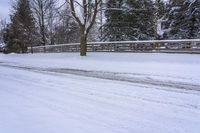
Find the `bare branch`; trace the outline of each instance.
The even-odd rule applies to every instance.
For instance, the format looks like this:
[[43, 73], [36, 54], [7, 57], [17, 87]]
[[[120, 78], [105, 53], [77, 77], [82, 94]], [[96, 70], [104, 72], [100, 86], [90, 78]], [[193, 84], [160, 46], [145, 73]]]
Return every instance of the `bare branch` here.
[[[78, 22], [80, 26], [84, 25], [82, 23], [76, 14], [76, 12], [74, 6], [74, 0], [69, 0], [69, 4], [70, 4], [71, 12], [76, 21]], [[67, 1], [68, 1], [68, 0], [65, 0]]]
[[94, 25], [96, 18], [98, 10], [98, 7], [101, 1], [102, 0], [95, 0], [94, 10], [92, 20], [90, 24], [86, 30], [86, 34], [88, 34], [93, 25]]

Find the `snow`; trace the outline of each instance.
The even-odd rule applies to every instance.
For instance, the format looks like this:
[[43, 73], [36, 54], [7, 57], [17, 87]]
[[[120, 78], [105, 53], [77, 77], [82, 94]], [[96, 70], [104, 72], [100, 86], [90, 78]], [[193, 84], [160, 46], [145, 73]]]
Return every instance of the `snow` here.
[[6, 45], [5, 44], [0, 42], [0, 48], [2, 48]]
[[63, 68], [84, 70], [93, 71], [116, 72], [124, 74], [129, 75], [145, 78], [165, 79], [171, 80], [187, 82], [191, 83], [200, 84], [200, 54], [166, 54], [148, 53], [144, 54], [138, 53], [89, 53], [87, 57], [80, 57], [78, 53], [70, 53], [64, 54], [38, 54], [18, 55], [14, 54], [10, 55], [0, 55], [0, 62], [5, 62], [11, 64], [26, 66], [38, 67], [43, 68]]
[[162, 29], [162, 26], [163, 18], [159, 19], [157, 21], [157, 34], [161, 36], [163, 36], [164, 32]]
[[[187, 89], [182, 89], [174, 87], [168, 87], [160, 85], [154, 85], [122, 81], [102, 79], [65, 73], [59, 73], [47, 71], [42, 71], [47, 69], [51, 70], [64, 68], [76, 70], [86, 70], [100, 73], [113, 72], [130, 78], [149, 79], [154, 79], [160, 81], [168, 82], [168, 80], [179, 83], [187, 83], [199, 85], [200, 77], [200, 55], [180, 54], [143, 54], [121, 53], [91, 53], [86, 57], [79, 57], [78, 53], [64, 53], [60, 54], [19, 54], [6, 55], [0, 54], [0, 133], [46, 133], [64, 133], [68, 132], [73, 133], [92, 133], [97, 132], [102, 133], [130, 133], [134, 132], [139, 133], [198, 133], [200, 129], [199, 125], [200, 121], [200, 91]], [[32, 69], [24, 69], [28, 67]]]

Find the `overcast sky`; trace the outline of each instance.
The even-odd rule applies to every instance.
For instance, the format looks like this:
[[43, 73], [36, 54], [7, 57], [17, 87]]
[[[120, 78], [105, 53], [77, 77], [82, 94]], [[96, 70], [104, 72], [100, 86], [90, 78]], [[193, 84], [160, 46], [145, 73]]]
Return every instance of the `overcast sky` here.
[[8, 18], [7, 19], [9, 18], [10, 4], [10, 0], [0, 0], [0, 19]]
[[[0, 19], [9, 19], [9, 16], [11, 8], [11, 0], [0, 0]], [[59, 0], [59, 2], [60, 4], [64, 2], [64, 0]]]

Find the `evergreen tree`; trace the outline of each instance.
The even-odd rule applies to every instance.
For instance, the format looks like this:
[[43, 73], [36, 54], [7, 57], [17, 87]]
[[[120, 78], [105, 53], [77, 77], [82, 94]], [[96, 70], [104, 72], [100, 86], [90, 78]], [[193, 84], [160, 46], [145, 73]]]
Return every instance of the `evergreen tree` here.
[[135, 0], [108, 0], [107, 5], [107, 9], [105, 12], [106, 22], [103, 28], [104, 28], [104, 40], [116, 41], [133, 40], [139, 40], [154, 39], [155, 34], [154, 17], [154, 9], [155, 9], [153, 1], [149, 0], [139, 0], [141, 1]]
[[160, 18], [165, 17], [163, 16], [167, 13], [166, 6], [165, 2], [162, 0], [155, 0], [155, 5], [157, 6], [158, 10], [158, 18]]
[[155, 34], [155, 39], [163, 39], [163, 33], [164, 35], [163, 27], [164, 29], [163, 25], [164, 21], [165, 23], [164, 17], [167, 12], [166, 7], [166, 5], [164, 1], [162, 0], [155, 0], [154, 4], [155, 6], [154, 14], [154, 18]]
[[129, 37], [130, 35], [129, 40], [144, 40], [155, 39], [156, 32], [158, 32], [155, 29], [155, 24], [154, 15], [155, 9], [153, 1], [149, 0], [128, 0], [128, 6], [129, 10], [128, 15], [128, 20], [126, 20], [130, 23], [128, 36], [129, 34]]
[[188, 6], [186, 13], [186, 17], [188, 22], [187, 28], [188, 26], [188, 33], [187, 33], [189, 37], [188, 38], [192, 39], [196, 38], [200, 38], [200, 0], [189, 1], [189, 0], [185, 2], [186, 6], [187, 4]]
[[126, 40], [126, 33], [127, 25], [125, 20], [124, 19], [125, 11], [123, 7], [125, 0], [108, 0], [106, 4], [107, 4], [107, 8], [105, 12], [106, 22], [102, 28], [103, 28], [103, 32], [104, 34], [102, 40], [117, 41]]
[[27, 51], [27, 47], [30, 46], [32, 47], [35, 43], [36, 37], [36, 31], [34, 17], [33, 17], [31, 9], [30, 10], [29, 0], [19, 0], [15, 3], [17, 4], [13, 6], [14, 12], [13, 16], [12, 14], [11, 17], [11, 22], [6, 31], [7, 31], [5, 36], [7, 45], [7, 48], [8, 52], [26, 53]]
[[20, 33], [19, 33], [20, 31], [18, 27], [19, 26], [14, 24], [18, 23], [16, 21], [16, 17], [14, 16], [13, 18], [11, 15], [11, 23], [9, 24], [8, 25], [4, 33], [4, 41], [6, 45], [5, 47], [5, 51], [3, 52], [8, 53], [14, 52], [17, 53], [23, 52], [21, 51], [25, 49], [24, 48], [21, 43], [20, 40]]
[[178, 0], [174, 1], [171, 0], [168, 7], [170, 9], [166, 19], [168, 20], [168, 27], [169, 31], [166, 35], [167, 38], [170, 39], [186, 39], [199, 38], [200, 28], [200, 0], [192, 0], [194, 1], [188, 0]]

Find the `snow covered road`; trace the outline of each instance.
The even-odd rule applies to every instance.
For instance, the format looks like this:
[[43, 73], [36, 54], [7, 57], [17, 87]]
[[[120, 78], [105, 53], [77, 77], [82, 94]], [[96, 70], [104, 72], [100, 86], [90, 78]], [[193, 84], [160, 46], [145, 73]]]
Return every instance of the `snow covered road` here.
[[[4, 62], [4, 66], [0, 64], [0, 133], [71, 133], [145, 133], [199, 133], [200, 127], [200, 91], [184, 89], [155, 85], [122, 81], [102, 79], [98, 78], [82, 76], [58, 72], [36, 71], [22, 68], [25, 66], [42, 68], [42, 70], [51, 69], [58, 70], [59, 67], [51, 67], [56, 64], [46, 64], [47, 67], [41, 65], [34, 65], [29, 62], [28, 63], [15, 60], [17, 58], [23, 60], [21, 55], [18, 57], [9, 57], [2, 55], [0, 59], [0, 62]], [[198, 85], [198, 73], [192, 73], [194, 71], [200, 71], [196, 69], [190, 72], [196, 77], [189, 80], [183, 80], [187, 83]], [[199, 64], [198, 60], [189, 67], [192, 68], [196, 68]], [[9, 67], [14, 65], [21, 66], [21, 69], [14, 67]], [[178, 73], [174, 76], [183, 76]], [[60, 65], [60, 68], [68, 68]], [[123, 72], [122, 68], [119, 72]], [[27, 58], [31, 60], [33, 58]], [[35, 64], [37, 61], [35, 58]]]
[[26, 70], [36, 72], [50, 74], [69, 74], [82, 76], [89, 77], [104, 79], [114, 80], [119, 81], [123, 81], [127, 82], [143, 84], [148, 85], [153, 85], [161, 87], [170, 87], [178, 89], [193, 90], [200, 91], [200, 85], [198, 84], [187, 83], [178, 81], [172, 81], [164, 80], [166, 81], [156, 79], [148, 78], [145, 77], [146, 75], [130, 73], [121, 73], [115, 72], [97, 71], [93, 71], [74, 69], [70, 69], [64, 68], [66, 69], [60, 68], [46, 68], [34, 67], [18, 65], [3, 63], [5, 62], [0, 62], [0, 66], [1, 66], [18, 69], [22, 70]]

